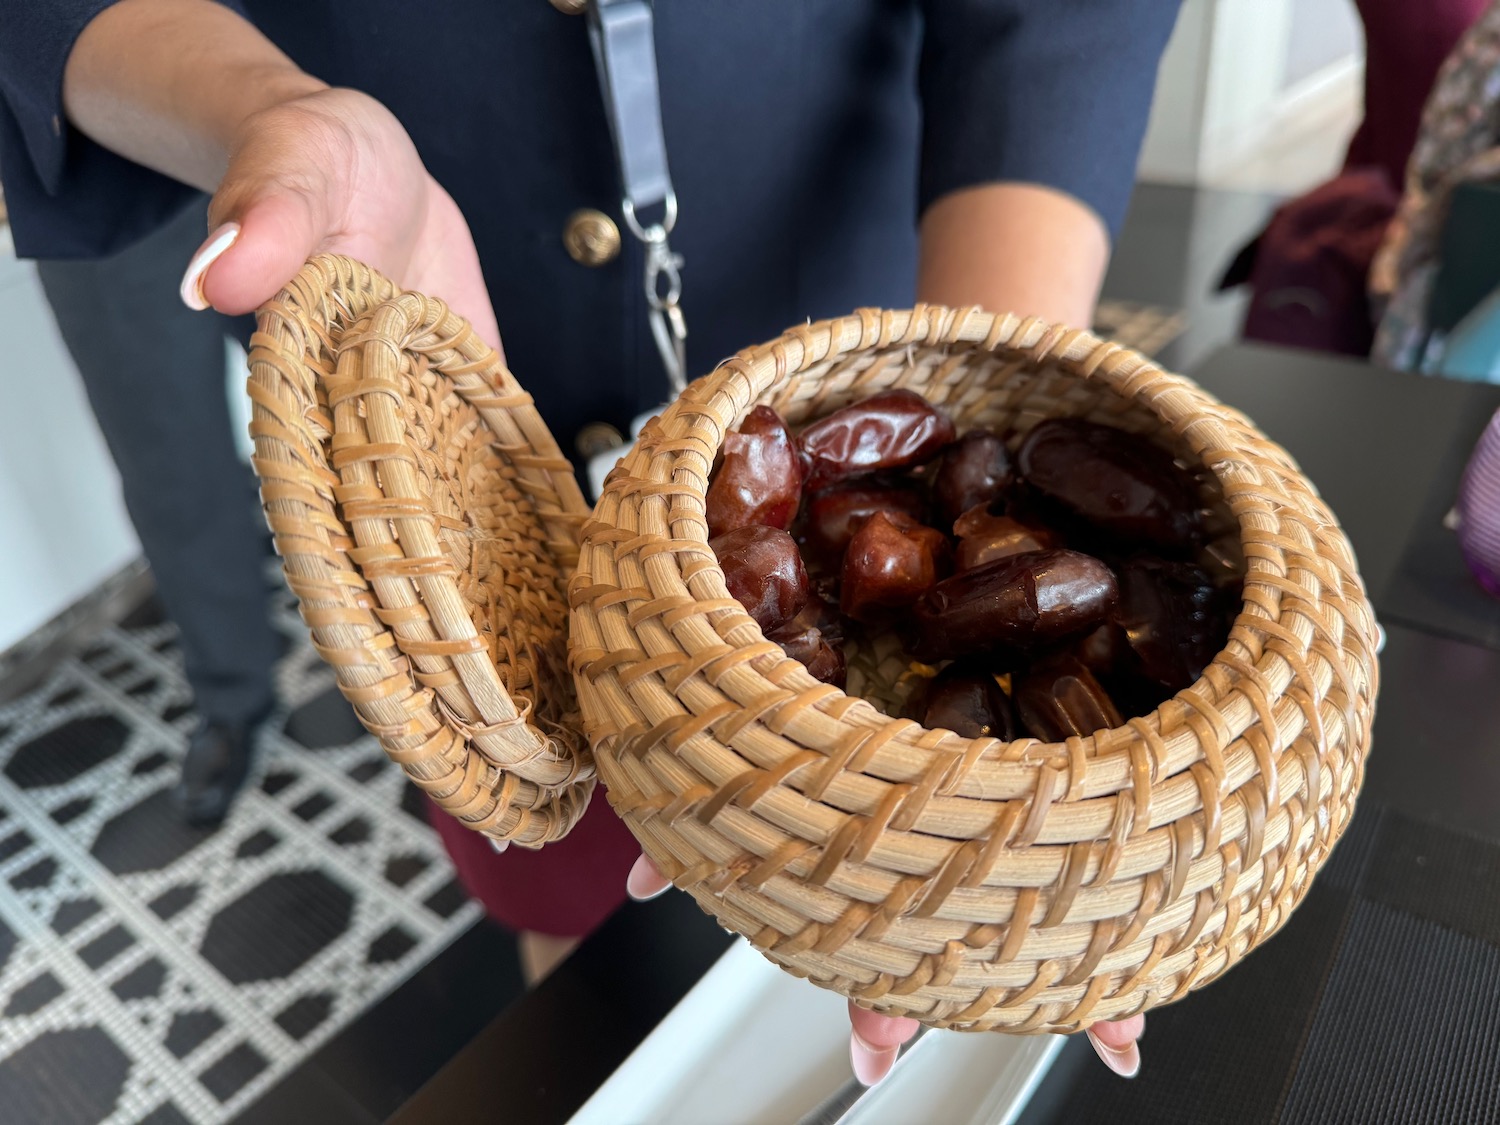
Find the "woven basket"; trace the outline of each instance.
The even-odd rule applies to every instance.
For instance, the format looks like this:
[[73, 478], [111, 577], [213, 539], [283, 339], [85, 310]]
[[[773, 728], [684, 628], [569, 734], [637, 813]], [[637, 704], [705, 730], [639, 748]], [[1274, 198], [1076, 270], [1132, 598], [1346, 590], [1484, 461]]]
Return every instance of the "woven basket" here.
[[249, 357], [254, 463], [277, 548], [318, 652], [334, 667], [340, 689], [389, 754], [442, 808], [492, 838], [534, 847], [566, 834], [586, 807], [595, 780], [592, 760], [582, 740], [566, 658], [565, 582], [577, 559], [576, 533], [588, 510], [569, 465], [531, 403], [493, 351], [440, 302], [401, 292], [369, 269], [345, 258], [322, 256], [311, 261], [288, 287], [261, 310]]
[[[1343, 533], [1291, 460], [1236, 413], [1128, 350], [1034, 321], [935, 308], [873, 313], [803, 327], [726, 363], [645, 428], [574, 545], [588, 510], [549, 432], [496, 355], [440, 303], [406, 293], [348, 259], [320, 256], [262, 311], [250, 358], [255, 460], [269, 521], [315, 643], [367, 727], [418, 784], [464, 823], [495, 838], [536, 847], [567, 832], [587, 804], [596, 762], [613, 804], [658, 866], [712, 914], [787, 969], [877, 1009], [949, 1028], [1068, 1032], [1177, 998], [1216, 976], [1282, 925], [1348, 822], [1362, 775], [1377, 679], [1373, 619]], [[1018, 434], [1045, 416], [1085, 416], [1148, 435], [1186, 461], [1211, 469], [1204, 498], [1239, 529], [1248, 565], [1244, 603], [1227, 646], [1196, 685], [1127, 727], [1059, 745], [968, 740], [899, 720], [812, 678], [771, 643], [731, 597], [706, 539], [704, 488], [723, 435], [758, 401], [801, 421], [890, 386], [908, 386], [950, 409], [959, 423]]]
[[[611, 802], [664, 874], [780, 966], [877, 1010], [948, 1028], [1070, 1032], [1174, 1000], [1213, 979], [1283, 925], [1349, 821], [1363, 772], [1377, 683], [1374, 621], [1345, 535], [1293, 462], [1240, 415], [1135, 353], [1080, 332], [968, 310], [921, 307], [807, 325], [724, 363], [646, 427], [585, 525], [578, 571], [571, 582], [571, 658], [586, 730]], [[756, 403], [768, 403], [797, 423], [889, 387], [907, 387], [948, 408], [962, 429], [984, 425], [1015, 436], [1047, 416], [1082, 416], [1143, 434], [1209, 474], [1205, 496], [1239, 532], [1247, 562], [1243, 605], [1226, 646], [1195, 685], [1125, 727], [1058, 744], [967, 739], [885, 716], [870, 703], [818, 682], [765, 637], [730, 594], [706, 538], [704, 491], [722, 438]]]

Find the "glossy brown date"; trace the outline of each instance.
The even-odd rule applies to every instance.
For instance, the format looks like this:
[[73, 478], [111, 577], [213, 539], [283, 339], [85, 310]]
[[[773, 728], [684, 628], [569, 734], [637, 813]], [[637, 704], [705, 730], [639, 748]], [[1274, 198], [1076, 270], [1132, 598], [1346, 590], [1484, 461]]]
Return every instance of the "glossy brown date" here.
[[1191, 685], [1223, 645], [1227, 629], [1219, 609], [1223, 597], [1204, 570], [1193, 564], [1140, 556], [1124, 563], [1118, 570], [1120, 599], [1111, 617], [1128, 644], [1134, 671], [1173, 693]]
[[990, 737], [1009, 742], [1016, 737], [1016, 722], [1012, 704], [991, 673], [980, 668], [954, 662], [928, 684], [923, 699], [922, 723], [925, 727], [948, 729], [966, 738]]
[[843, 613], [859, 621], [881, 616], [884, 611], [907, 607], [938, 581], [947, 568], [950, 551], [947, 538], [933, 528], [927, 527], [900, 513], [876, 512], [866, 519], [851, 540], [845, 552], [841, 572], [840, 607]]
[[799, 441], [806, 469], [806, 488], [816, 491], [858, 475], [912, 466], [929, 460], [954, 438], [955, 428], [949, 416], [913, 392], [905, 390], [889, 390], [843, 407], [803, 429]]
[[916, 602], [912, 616], [914, 657], [927, 662], [988, 652], [1014, 668], [1025, 655], [1093, 629], [1103, 622], [1117, 600], [1116, 580], [1109, 568], [1096, 558], [1061, 548], [1005, 557], [941, 581]]
[[1058, 547], [1058, 537], [1050, 530], [1022, 522], [1009, 516], [991, 514], [983, 504], [964, 513], [953, 525], [958, 540], [954, 565], [958, 571], [969, 570], [1000, 558]]
[[1085, 736], [1122, 725], [1123, 720], [1115, 705], [1093, 674], [1076, 658], [1064, 655], [1053, 658], [1033, 667], [1014, 681], [1014, 701], [1022, 724], [1033, 736], [1048, 742], [1062, 741], [1071, 736]]
[[807, 603], [809, 595], [808, 577], [795, 542], [787, 532], [759, 525], [752, 525], [728, 532], [711, 540], [709, 544], [717, 556], [730, 595], [739, 601], [765, 632], [771, 632], [796, 616]]
[[725, 435], [721, 460], [706, 493], [706, 512], [710, 537], [741, 527], [757, 524], [785, 530], [796, 514], [801, 494], [803, 473], [799, 452], [785, 423], [777, 412], [764, 405], [752, 409], [737, 431]]
[[1170, 456], [1141, 438], [1115, 428], [1074, 419], [1053, 419], [1038, 424], [1025, 436], [1018, 453], [1018, 467], [1030, 486], [1080, 519], [1121, 540], [1150, 545], [1173, 553], [1192, 546], [1201, 535], [1201, 515], [1190, 479], [1175, 466]]
[[1004, 494], [1016, 480], [1008, 450], [1000, 436], [986, 430], [974, 430], [965, 434], [945, 450], [932, 482], [932, 496], [939, 527], [945, 530], [952, 529], [961, 516], [980, 505], [987, 505]]
[[778, 643], [789, 657], [802, 663], [816, 679], [842, 688], [846, 680], [846, 662], [843, 650], [818, 628], [798, 626], [799, 618], [768, 634], [768, 638]]
[[916, 488], [907, 486], [851, 483], [826, 490], [815, 495], [808, 501], [803, 524], [806, 544], [812, 559], [834, 562], [840, 558], [859, 526], [876, 511], [899, 513], [915, 520], [921, 520], [925, 507], [924, 498]]

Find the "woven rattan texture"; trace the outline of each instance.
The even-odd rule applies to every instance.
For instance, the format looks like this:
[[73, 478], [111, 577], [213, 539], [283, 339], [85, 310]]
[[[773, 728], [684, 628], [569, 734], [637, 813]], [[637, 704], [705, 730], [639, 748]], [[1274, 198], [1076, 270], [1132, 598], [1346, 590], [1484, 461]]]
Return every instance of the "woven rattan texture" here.
[[[724, 925], [746, 936], [776, 964], [874, 1008], [947, 1028], [1067, 1032], [1174, 1000], [1213, 979], [1283, 925], [1349, 820], [1363, 773], [1377, 683], [1373, 618], [1345, 535], [1293, 462], [1240, 415], [1135, 353], [1080, 332], [968, 310], [922, 307], [807, 325], [725, 363], [650, 424], [611, 480], [588, 525], [570, 593], [571, 658], [586, 726], [610, 799], [657, 865]], [[759, 401], [801, 421], [890, 386], [910, 387], [951, 410], [962, 428], [985, 425], [1016, 435], [1046, 416], [1084, 416], [1145, 434], [1214, 476], [1224, 512], [1238, 525], [1247, 561], [1244, 602], [1226, 647], [1198, 683], [1126, 727], [1063, 743], [972, 741], [884, 716], [868, 703], [817, 682], [766, 639], [729, 593], [706, 539], [703, 494], [722, 437]]]
[[341, 690], [392, 758], [449, 813], [494, 838], [535, 847], [565, 834], [585, 808], [594, 782], [592, 761], [582, 741], [566, 659], [565, 582], [577, 559], [576, 535], [587, 509], [569, 466], [533, 406], [494, 352], [442, 303], [395, 289], [377, 274], [346, 258], [316, 258], [261, 312], [250, 356], [251, 430], [264, 505], [291, 586], [319, 653], [335, 668]]

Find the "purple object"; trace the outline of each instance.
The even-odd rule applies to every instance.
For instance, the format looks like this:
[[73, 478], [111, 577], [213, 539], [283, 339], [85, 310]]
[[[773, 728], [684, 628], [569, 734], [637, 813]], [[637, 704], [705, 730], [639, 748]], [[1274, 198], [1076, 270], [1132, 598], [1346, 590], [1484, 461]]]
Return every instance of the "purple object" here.
[[1466, 564], [1480, 585], [1493, 596], [1500, 597], [1500, 411], [1497, 411], [1488, 424], [1472, 454], [1462, 480], [1455, 512], [1459, 542]]

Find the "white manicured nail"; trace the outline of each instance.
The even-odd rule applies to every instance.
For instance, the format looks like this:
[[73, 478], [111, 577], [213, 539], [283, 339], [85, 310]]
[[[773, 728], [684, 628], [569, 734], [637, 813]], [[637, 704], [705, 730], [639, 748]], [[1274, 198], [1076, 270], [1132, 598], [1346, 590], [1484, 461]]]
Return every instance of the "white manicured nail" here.
[[232, 222], [223, 225], [213, 232], [193, 256], [182, 279], [180, 290], [181, 299], [187, 307], [196, 311], [206, 310], [210, 306], [203, 289], [204, 278], [210, 266], [235, 243], [240, 232], [239, 224]]
[[1124, 1078], [1134, 1078], [1140, 1070], [1141, 1058], [1138, 1044], [1134, 1041], [1121, 1048], [1108, 1046], [1091, 1029], [1086, 1034], [1097, 1055], [1111, 1071]]
[[628, 896], [637, 902], [645, 902], [655, 898], [664, 893], [671, 887], [671, 883], [664, 878], [646, 855], [641, 854], [635, 862], [627, 878], [626, 888]]
[[856, 1032], [851, 1032], [850, 1046], [851, 1068], [856, 1079], [865, 1087], [873, 1087], [884, 1080], [894, 1065], [901, 1049], [898, 1044], [883, 1049], [872, 1045]]

